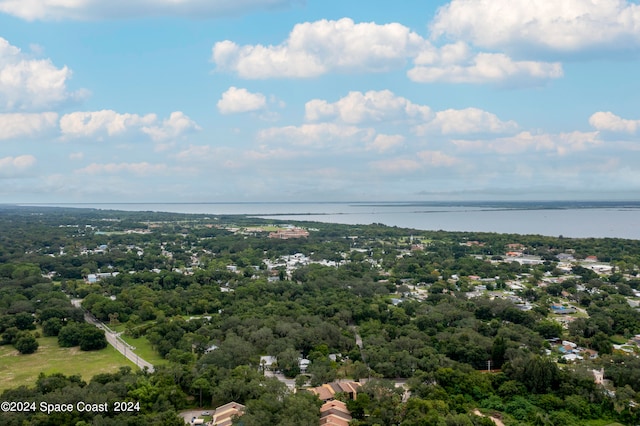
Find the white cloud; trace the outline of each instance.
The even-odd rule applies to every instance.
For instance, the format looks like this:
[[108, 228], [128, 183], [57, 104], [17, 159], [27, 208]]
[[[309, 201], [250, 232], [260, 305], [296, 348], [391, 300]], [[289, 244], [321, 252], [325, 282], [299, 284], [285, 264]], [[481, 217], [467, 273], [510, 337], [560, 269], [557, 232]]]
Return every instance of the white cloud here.
[[306, 120], [317, 121], [329, 118], [338, 118], [345, 123], [356, 124], [367, 122], [378, 122], [382, 121], [411, 119], [426, 120], [432, 113], [429, 107], [415, 104], [405, 98], [398, 96], [388, 90], [370, 91], [365, 93], [354, 91], [334, 103], [329, 103], [325, 100], [315, 99], [306, 103], [305, 108]]
[[347, 17], [336, 21], [321, 20], [296, 25], [284, 42], [276, 46], [250, 45], [240, 46], [229, 40], [216, 43], [213, 48], [212, 59], [218, 70], [234, 72], [243, 78], [252, 79], [281, 78], [301, 78], [314, 77], [330, 72], [381, 72], [404, 67], [408, 61], [413, 60], [416, 66], [407, 73], [412, 81], [428, 83], [438, 81], [476, 83], [512, 81], [522, 85], [522, 80], [541, 80], [562, 77], [562, 66], [558, 63], [527, 61], [515, 61], [503, 53], [474, 53], [465, 42], [458, 42], [437, 47], [407, 27], [398, 23], [381, 25], [373, 23], [356, 23]]
[[443, 134], [495, 133], [506, 133], [518, 130], [517, 122], [511, 121], [501, 121], [495, 114], [476, 108], [467, 108], [460, 110], [449, 109], [437, 112], [432, 120], [425, 124], [416, 126], [416, 133], [423, 135], [430, 132], [436, 131]]
[[505, 54], [499, 53], [479, 53], [462, 65], [457, 63], [443, 62], [430, 65], [418, 65], [407, 72], [408, 77], [415, 82], [430, 83], [434, 82], [467, 83], [492, 83], [513, 82], [519, 84], [526, 82], [537, 81], [558, 78], [564, 76], [561, 63], [555, 63], [531, 61], [515, 61]]
[[75, 112], [64, 115], [60, 120], [60, 128], [63, 135], [71, 137], [85, 137], [101, 135], [115, 136], [126, 132], [133, 128], [139, 128], [150, 125], [156, 122], [157, 118], [155, 114], [149, 114], [142, 116], [135, 114], [121, 114], [111, 110], [100, 110], [102, 111], [82, 112]]
[[171, 113], [170, 117], [159, 123], [156, 114], [141, 115], [125, 113], [121, 114], [111, 110], [100, 110], [102, 111], [76, 112], [64, 115], [60, 120], [60, 127], [63, 137], [92, 137], [117, 136], [133, 131], [138, 131], [149, 136], [156, 141], [165, 140], [178, 137], [189, 131], [199, 129], [196, 123], [179, 111]]
[[454, 157], [447, 155], [440, 151], [421, 151], [415, 155], [426, 165], [435, 167], [448, 166], [452, 166], [456, 164], [460, 163], [460, 160]]
[[595, 112], [589, 119], [589, 124], [598, 130], [602, 130], [616, 132], [621, 132], [633, 134], [640, 128], [640, 120], [634, 120], [624, 119], [610, 112]]
[[301, 146], [311, 146], [319, 148], [326, 147], [337, 141], [340, 142], [365, 141], [372, 139], [374, 134], [373, 129], [364, 129], [354, 126], [347, 126], [330, 123], [319, 123], [317, 124], [305, 124], [301, 126], [292, 126], [278, 127], [261, 130], [258, 134], [258, 140], [282, 141]]
[[181, 151], [175, 156], [178, 160], [189, 161], [195, 160], [210, 159], [213, 154], [213, 148], [208, 145], [190, 145], [189, 147]]
[[5, 39], [0, 36], [0, 110], [16, 111], [21, 110], [40, 110], [72, 100], [79, 100], [88, 93], [84, 90], [69, 92], [66, 86], [67, 81], [71, 76], [71, 71], [66, 67], [58, 68], [48, 59], [34, 59], [22, 53], [20, 49], [12, 45]]
[[237, 15], [262, 10], [286, 7], [293, 3], [293, 0], [141, 0], [112, 0], [108, 1], [100, 0], [0, 0], [0, 11], [29, 21], [38, 20], [60, 20], [64, 19], [79, 20], [93, 20], [155, 16], [182, 16], [196, 18], [211, 18]]
[[494, 49], [498, 48], [531, 47], [555, 51], [578, 51], [594, 47], [618, 50], [640, 47], [640, 5], [624, 0], [532, 0], [524, 1], [502, 0], [454, 0], [440, 8], [431, 24], [432, 37], [445, 36], [449, 38], [468, 41], [477, 46]]
[[232, 86], [227, 91], [223, 93], [221, 98], [217, 104], [218, 110], [223, 114], [241, 113], [245, 112], [256, 111], [265, 108], [266, 104], [266, 97], [260, 93], [252, 93], [243, 88], [237, 88]]
[[197, 124], [197, 123], [180, 111], [173, 111], [168, 119], [163, 120], [161, 124], [157, 125], [147, 126], [142, 127], [142, 132], [150, 136], [155, 141], [160, 141], [177, 138], [187, 133], [201, 129]]
[[530, 132], [521, 132], [513, 136], [488, 140], [464, 140], [460, 139], [451, 141], [457, 148], [463, 151], [480, 152], [493, 152], [504, 155], [509, 155], [522, 153], [528, 151], [553, 152], [562, 155], [600, 145], [602, 143], [598, 136], [598, 132], [584, 132], [574, 131], [574, 132], [555, 134], [533, 134]]
[[31, 155], [20, 155], [22, 156], [13, 157], [9, 156], [9, 157], [0, 158], [0, 176], [5, 177], [15, 177], [20, 175], [26, 171], [32, 168], [37, 162], [35, 157]]
[[401, 135], [394, 135], [378, 134], [375, 138], [369, 145], [367, 148], [369, 150], [374, 150], [381, 153], [388, 151], [403, 144], [405, 137]]
[[391, 122], [395, 124], [411, 125], [418, 135], [423, 135], [433, 131], [444, 134], [493, 133], [506, 133], [516, 131], [519, 126], [513, 121], [502, 121], [496, 115], [477, 108], [470, 108], [459, 110], [451, 109], [434, 113], [429, 106], [416, 104], [403, 97], [397, 96], [389, 90], [369, 91], [365, 93], [354, 91], [333, 103], [320, 99], [313, 99], [305, 104], [305, 118], [310, 121], [335, 120], [341, 123], [355, 124], [379, 122]]
[[214, 44], [212, 59], [220, 70], [237, 72], [240, 77], [251, 79], [278, 78], [302, 78], [319, 76], [330, 71], [349, 72], [356, 71], [379, 72], [403, 66], [408, 58], [414, 57], [428, 42], [407, 27], [397, 23], [381, 25], [373, 23], [356, 23], [347, 17], [336, 21], [326, 20], [296, 24], [286, 41], [276, 46], [249, 45], [240, 46], [228, 40]]
[[38, 135], [57, 126], [58, 115], [53, 112], [47, 112], [43, 113], [14, 113], [0, 114], [0, 140], [22, 137], [29, 137]]
[[147, 162], [139, 162], [137, 163], [109, 163], [103, 164], [97, 163], [93, 163], [81, 169], [76, 170], [77, 174], [95, 175], [114, 174], [127, 173], [140, 176], [155, 175], [161, 175], [166, 174], [169, 169], [165, 164], [151, 164]]
[[82, 152], [74, 152], [69, 154], [69, 159], [72, 160], [82, 160], [84, 157], [84, 153]]

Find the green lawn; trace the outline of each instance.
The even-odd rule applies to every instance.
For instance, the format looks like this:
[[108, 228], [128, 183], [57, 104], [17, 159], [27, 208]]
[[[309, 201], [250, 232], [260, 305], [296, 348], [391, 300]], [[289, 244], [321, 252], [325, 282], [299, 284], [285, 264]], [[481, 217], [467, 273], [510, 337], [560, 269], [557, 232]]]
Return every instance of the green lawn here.
[[69, 348], [59, 348], [56, 337], [42, 337], [37, 339], [40, 345], [36, 353], [27, 355], [20, 355], [12, 345], [0, 346], [0, 392], [6, 389], [17, 387], [21, 385], [33, 386], [40, 372], [47, 374], [59, 372], [68, 375], [80, 374], [85, 381], [90, 380], [96, 374], [103, 373], [116, 372], [120, 367], [125, 366], [136, 368], [134, 364], [127, 360], [111, 346], [99, 351], [80, 351], [79, 347]]
[[611, 342], [619, 345], [626, 344], [629, 339], [628, 339], [621, 335], [615, 335], [610, 338]]
[[132, 336], [128, 336], [123, 333], [121, 337], [124, 341], [136, 348], [134, 351], [138, 356], [154, 365], [162, 364], [168, 362], [160, 356], [152, 347], [146, 338], [147, 337], [142, 336], [138, 338], [133, 338]]

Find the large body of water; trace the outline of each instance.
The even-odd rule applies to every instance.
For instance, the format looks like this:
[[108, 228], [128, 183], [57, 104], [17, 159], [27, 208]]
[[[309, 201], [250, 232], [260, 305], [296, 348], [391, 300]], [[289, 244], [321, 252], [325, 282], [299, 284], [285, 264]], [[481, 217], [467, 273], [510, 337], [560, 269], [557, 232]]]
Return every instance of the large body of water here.
[[425, 230], [472, 231], [575, 237], [608, 237], [640, 239], [640, 202], [497, 202], [487, 203], [467, 202], [450, 203], [438, 202], [376, 203], [372, 202], [342, 203], [174, 203], [116, 204], [55, 204], [60, 207], [76, 207], [134, 211], [155, 211], [204, 214], [240, 214], [291, 221], [297, 220], [347, 224], [362, 224], [381, 223], [387, 225]]

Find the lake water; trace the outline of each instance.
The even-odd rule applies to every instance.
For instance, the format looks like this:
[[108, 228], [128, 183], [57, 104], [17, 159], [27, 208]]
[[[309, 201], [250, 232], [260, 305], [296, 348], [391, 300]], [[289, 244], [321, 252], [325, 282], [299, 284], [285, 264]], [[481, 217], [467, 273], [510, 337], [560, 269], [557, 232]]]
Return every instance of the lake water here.
[[114, 204], [55, 204], [61, 207], [76, 207], [134, 211], [156, 211], [204, 214], [246, 214], [252, 216], [290, 221], [296, 220], [348, 224], [362, 224], [381, 223], [387, 225], [425, 230], [472, 231], [575, 237], [610, 237], [640, 239], [640, 202], [534, 202], [511, 203], [505, 202], [483, 203], [327, 203], [218, 203]]

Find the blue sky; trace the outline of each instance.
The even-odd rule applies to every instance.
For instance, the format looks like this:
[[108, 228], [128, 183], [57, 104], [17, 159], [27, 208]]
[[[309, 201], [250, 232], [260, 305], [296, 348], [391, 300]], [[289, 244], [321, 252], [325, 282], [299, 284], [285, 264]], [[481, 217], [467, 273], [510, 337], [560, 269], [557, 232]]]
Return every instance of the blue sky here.
[[0, 202], [149, 202], [566, 199], [639, 199], [640, 190], [640, 5], [633, 0], [499, 0], [403, 1], [400, 7], [387, 1], [219, 0], [0, 0]]

